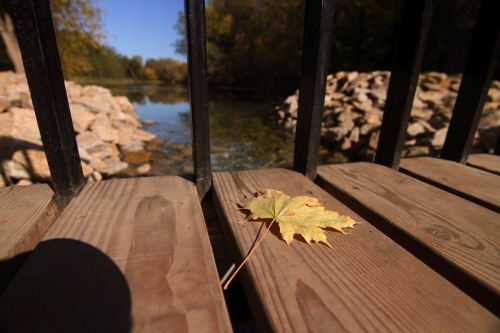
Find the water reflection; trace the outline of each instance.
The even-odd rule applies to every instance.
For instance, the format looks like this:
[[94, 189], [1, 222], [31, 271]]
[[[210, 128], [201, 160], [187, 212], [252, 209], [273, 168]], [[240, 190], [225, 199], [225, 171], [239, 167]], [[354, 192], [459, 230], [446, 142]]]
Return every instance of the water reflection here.
[[183, 88], [173, 88], [160, 85], [122, 84], [118, 84], [116, 85], [108, 85], [107, 87], [112, 91], [113, 95], [125, 95], [133, 104], [144, 105], [148, 103], [175, 104], [189, 101], [188, 100], [188, 91]]
[[155, 124], [148, 125], [144, 125], [145, 130], [158, 136], [171, 145], [186, 145], [191, 144], [190, 119], [189, 105], [188, 102], [181, 102], [173, 104], [161, 103], [152, 102], [150, 98], [146, 96], [144, 104], [134, 104], [137, 113], [143, 122], [147, 120], [152, 120]]
[[291, 166], [293, 157], [293, 135], [278, 126], [273, 101], [258, 101], [231, 96], [224, 98], [217, 98], [209, 104], [211, 144], [212, 149], [211, 153], [212, 167], [214, 171], [235, 170]]
[[[209, 107], [209, 122], [211, 150], [211, 162], [213, 171], [222, 171], [291, 166], [293, 155], [293, 135], [278, 127], [274, 106], [279, 103], [273, 100], [263, 101], [246, 96], [225, 94], [225, 95], [210, 96]], [[121, 86], [109, 86], [114, 95], [126, 95], [134, 105], [142, 121], [151, 120], [155, 123], [151, 125], [144, 125], [144, 129], [157, 135], [164, 140], [165, 144], [149, 147], [153, 152], [152, 175], [180, 174], [192, 172], [191, 125], [188, 100], [188, 91], [179, 89], [170, 89], [164, 86], [144, 85], [123, 85]]]

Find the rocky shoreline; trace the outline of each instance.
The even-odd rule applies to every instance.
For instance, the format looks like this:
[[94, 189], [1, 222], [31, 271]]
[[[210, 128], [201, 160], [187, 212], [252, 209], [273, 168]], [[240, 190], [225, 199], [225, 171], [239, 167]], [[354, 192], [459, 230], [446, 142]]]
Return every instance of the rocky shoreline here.
[[[375, 71], [370, 73], [347, 72], [339, 72], [328, 76], [321, 133], [322, 145], [332, 152], [341, 152], [351, 160], [373, 160], [377, 146], [390, 75], [389, 71]], [[453, 108], [461, 80], [461, 76], [449, 76], [443, 73], [431, 72], [420, 75], [403, 152], [403, 157], [430, 156], [439, 156], [445, 140]], [[493, 81], [474, 140], [472, 152], [489, 152], [493, 150], [500, 126], [500, 82]], [[299, 94], [298, 89], [295, 94], [288, 97], [281, 106], [277, 107], [278, 121], [286, 130], [295, 131]]]
[[[159, 138], [143, 130], [140, 120], [128, 98], [124, 96], [112, 96], [109, 89], [93, 85], [82, 86], [68, 80], [65, 83], [84, 176], [89, 181], [97, 181], [114, 177], [121, 177], [135, 175], [147, 175], [152, 167], [148, 162], [152, 156], [146, 146], [161, 143]], [[0, 80], [0, 186], [21, 185], [51, 181], [51, 177], [39, 132], [29, 90], [25, 76], [9, 72], [1, 72]]]

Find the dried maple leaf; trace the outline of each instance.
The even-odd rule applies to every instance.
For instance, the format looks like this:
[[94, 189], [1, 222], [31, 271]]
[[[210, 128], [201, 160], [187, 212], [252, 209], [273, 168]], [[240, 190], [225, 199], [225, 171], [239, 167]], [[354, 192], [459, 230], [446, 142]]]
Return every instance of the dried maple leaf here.
[[[353, 228], [356, 223], [352, 218], [345, 216], [333, 211], [325, 211], [323, 204], [315, 198], [307, 196], [300, 196], [292, 198], [277, 190], [267, 189], [256, 192], [257, 196], [238, 205], [241, 209], [250, 211], [245, 221], [260, 219], [272, 219], [266, 231], [246, 257], [224, 286], [225, 290], [236, 274], [253, 253], [265, 236], [274, 222], [278, 222], [282, 236], [286, 243], [290, 244], [295, 234], [301, 235], [309, 245], [311, 241], [322, 242], [332, 248], [326, 238], [323, 228], [333, 228], [343, 233], [343, 228]], [[231, 271], [234, 267], [234, 264], [221, 281], [222, 284]]]
[[345, 234], [342, 228], [352, 228], [357, 223], [351, 218], [333, 211], [328, 211], [324, 210], [323, 204], [315, 198], [307, 196], [300, 196], [292, 198], [277, 190], [267, 189], [256, 192], [258, 196], [238, 205], [243, 209], [252, 212], [248, 215], [247, 220], [265, 219], [272, 219], [279, 223], [280, 231], [285, 242], [289, 245], [293, 239], [294, 234], [298, 234], [302, 236], [309, 245], [311, 241], [322, 242], [332, 248], [326, 238], [323, 228], [333, 228]]

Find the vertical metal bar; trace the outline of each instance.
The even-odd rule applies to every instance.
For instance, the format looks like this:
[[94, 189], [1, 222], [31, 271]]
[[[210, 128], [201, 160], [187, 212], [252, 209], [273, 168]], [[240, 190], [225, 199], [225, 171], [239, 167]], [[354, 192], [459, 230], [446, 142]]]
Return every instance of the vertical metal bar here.
[[37, 120], [52, 178], [57, 203], [61, 208], [68, 204], [85, 183], [73, 127], [54, 31], [50, 9], [48, 0], [10, 0], [10, 4], [14, 22]]
[[396, 47], [386, 101], [377, 150], [375, 158], [375, 162], [397, 170], [400, 162], [415, 93], [431, 20], [433, 5], [433, 0], [406, 0], [403, 6]]
[[193, 154], [194, 172], [197, 190], [200, 199], [202, 199], [210, 188], [212, 183], [211, 177], [210, 158], [209, 126], [206, 60], [205, 14], [205, 9], [204, 0], [185, 0], [185, 12], [188, 43], [189, 88], [192, 123], [192, 138]]
[[308, 0], [306, 4], [301, 67], [301, 75], [299, 87], [299, 101], [294, 156], [294, 168], [312, 180], [316, 178], [321, 132], [321, 125], [323, 116], [327, 74], [330, 55], [333, 20], [334, 0]]
[[500, 155], [500, 132], [499, 132], [496, 143], [495, 145], [493, 154], [496, 155]]
[[441, 158], [458, 162], [464, 164], [467, 160], [479, 122], [498, 59], [500, 46], [500, 20], [497, 14], [500, 8], [498, 0], [483, 0], [478, 17], [467, 61], [446, 138], [441, 155]]

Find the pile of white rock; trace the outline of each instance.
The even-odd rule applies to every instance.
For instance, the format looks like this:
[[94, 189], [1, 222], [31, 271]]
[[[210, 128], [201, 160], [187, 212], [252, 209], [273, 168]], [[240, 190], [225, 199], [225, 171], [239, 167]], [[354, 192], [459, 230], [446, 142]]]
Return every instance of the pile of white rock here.
[[[144, 153], [144, 148], [149, 141], [153, 140], [156, 136], [140, 129], [142, 126], [133, 106], [126, 96], [112, 96], [110, 90], [99, 86], [82, 86], [67, 80], [66, 87], [73, 124], [85, 178], [92, 182], [120, 175], [124, 170], [132, 168], [123, 159], [130, 155]], [[0, 75], [0, 186], [29, 184], [37, 182], [51, 182], [51, 177], [43, 147], [28, 87], [25, 76], [3, 71]], [[139, 175], [146, 175], [152, 167], [148, 164], [137, 166], [133, 173]]]
[[[390, 71], [375, 71], [370, 73], [340, 72], [328, 76], [321, 133], [322, 144], [332, 151], [341, 151], [352, 159], [373, 160], [378, 142], [379, 134], [390, 77]], [[426, 156], [438, 156], [443, 146], [461, 80], [461, 76], [448, 76], [443, 73], [432, 72], [420, 75], [403, 152], [403, 157]], [[474, 140], [473, 152], [491, 152], [500, 128], [500, 82], [494, 80], [487, 97], [479, 127]], [[295, 131], [299, 91], [289, 96], [277, 110], [280, 122], [287, 130]]]

